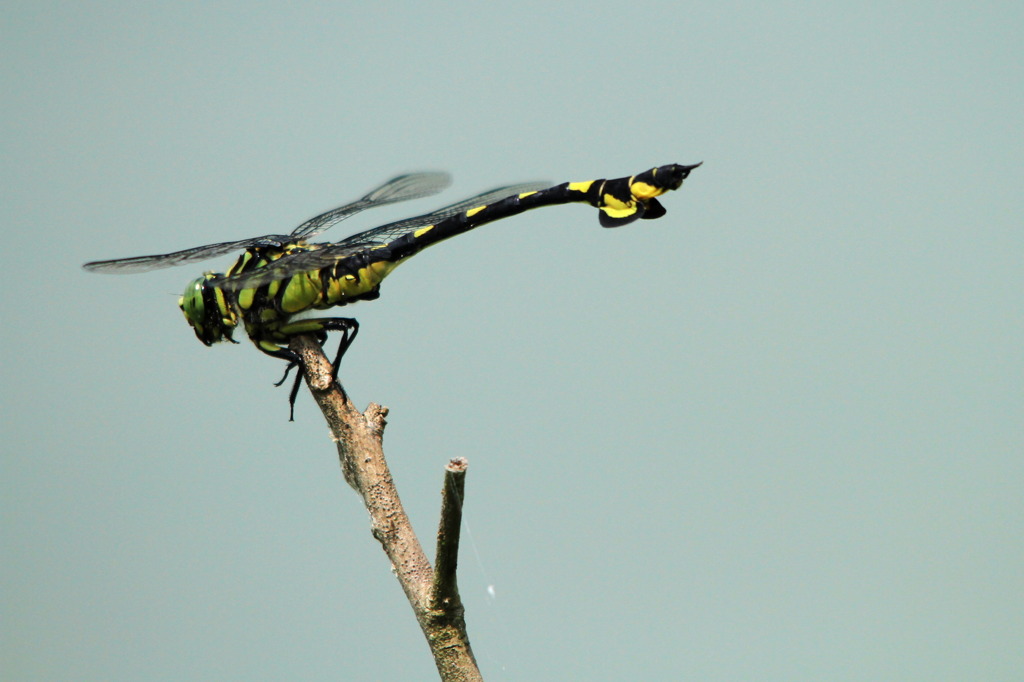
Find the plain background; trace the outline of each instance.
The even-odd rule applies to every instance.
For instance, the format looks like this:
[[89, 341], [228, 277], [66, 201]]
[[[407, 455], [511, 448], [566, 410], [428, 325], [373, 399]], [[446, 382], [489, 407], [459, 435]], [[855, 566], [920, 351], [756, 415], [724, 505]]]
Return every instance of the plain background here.
[[119, 278], [82, 272], [83, 261], [154, 253], [289, 229], [402, 171], [441, 168], [457, 178], [444, 196], [361, 215], [324, 236], [334, 239], [507, 182], [625, 176], [664, 163], [706, 162], [666, 204], [666, 218], [605, 231], [587, 206], [554, 207], [492, 225], [419, 255], [386, 280], [381, 300], [348, 309], [364, 326], [341, 371], [356, 404], [378, 401], [392, 408], [385, 446], [406, 505], [427, 546], [432, 545], [444, 462], [468, 456], [467, 536], [459, 572], [473, 644], [487, 679], [1012, 680], [1024, 670], [1024, 429], [1023, 296], [1021, 3], [619, 3], [4, 3], [2, 23], [3, 149], [0, 230], [4, 231], [1, 678], [12, 680], [433, 680], [433, 662], [356, 497], [344, 483], [323, 420], [304, 391], [290, 425], [285, 390], [270, 387], [283, 367], [246, 345], [202, 348], [175, 308], [178, 294], [203, 266]]

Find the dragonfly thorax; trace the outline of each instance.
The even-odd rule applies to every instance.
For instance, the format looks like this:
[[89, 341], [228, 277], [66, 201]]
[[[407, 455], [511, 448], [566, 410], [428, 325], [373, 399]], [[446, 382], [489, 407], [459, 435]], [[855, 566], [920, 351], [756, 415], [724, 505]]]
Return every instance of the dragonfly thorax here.
[[179, 306], [198, 339], [208, 346], [223, 340], [233, 341], [232, 333], [238, 322], [238, 318], [232, 307], [228, 302], [222, 289], [209, 283], [216, 275], [212, 272], [205, 275], [192, 281], [187, 287], [179, 302]]

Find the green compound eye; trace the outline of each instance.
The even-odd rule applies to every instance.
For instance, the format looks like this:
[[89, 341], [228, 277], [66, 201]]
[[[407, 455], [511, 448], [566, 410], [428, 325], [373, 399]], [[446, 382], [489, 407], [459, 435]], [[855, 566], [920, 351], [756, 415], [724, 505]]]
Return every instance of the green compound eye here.
[[208, 346], [223, 340], [231, 340], [231, 334], [237, 323], [237, 319], [220, 290], [208, 283], [216, 276], [209, 273], [190, 282], [179, 301], [179, 305], [187, 321], [193, 329], [198, 339]]

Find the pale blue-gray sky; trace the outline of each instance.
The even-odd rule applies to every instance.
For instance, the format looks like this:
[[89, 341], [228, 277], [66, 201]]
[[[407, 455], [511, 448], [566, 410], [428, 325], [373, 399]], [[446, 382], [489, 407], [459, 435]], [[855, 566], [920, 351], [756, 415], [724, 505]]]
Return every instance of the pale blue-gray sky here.
[[453, 455], [471, 460], [461, 577], [472, 641], [488, 679], [1014, 680], [1024, 668], [1024, 502], [1022, 83], [1020, 4], [598, 3], [176, 3], [7, 3], [2, 21], [2, 226], [8, 263], [4, 318], [0, 678], [22, 680], [431, 679], [429, 653], [354, 495], [343, 482], [325, 426], [305, 392], [289, 425], [284, 390], [271, 388], [282, 367], [246, 345], [202, 348], [180, 317], [175, 298], [201, 267], [114, 278], [82, 272], [79, 264], [285, 230], [399, 172], [441, 167], [457, 179], [446, 195], [350, 220], [332, 238], [509, 181], [621, 176], [666, 163], [704, 161], [658, 221], [603, 231], [585, 207], [548, 208], [476, 231], [416, 257], [385, 282], [381, 300], [351, 308], [364, 327], [341, 372], [358, 405], [377, 400], [393, 409], [385, 447], [410, 514], [430, 545], [444, 464]]

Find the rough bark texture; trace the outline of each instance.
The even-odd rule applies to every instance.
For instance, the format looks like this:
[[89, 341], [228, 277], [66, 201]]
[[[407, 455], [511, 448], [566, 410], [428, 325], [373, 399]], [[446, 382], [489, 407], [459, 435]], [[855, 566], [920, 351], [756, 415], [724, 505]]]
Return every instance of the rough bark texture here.
[[324, 415], [336, 443], [344, 479], [362, 498], [370, 517], [373, 536], [380, 542], [407, 597], [429, 645], [442, 680], [482, 680], [468, 640], [463, 609], [456, 582], [457, 552], [467, 462], [463, 459], [452, 460], [446, 468], [441, 518], [438, 534], [437, 571], [432, 568], [404, 510], [383, 453], [382, 442], [388, 409], [372, 402], [364, 413], [359, 412], [331, 376], [332, 368], [317, 342], [311, 337], [299, 336], [289, 346], [303, 357], [307, 384]]

